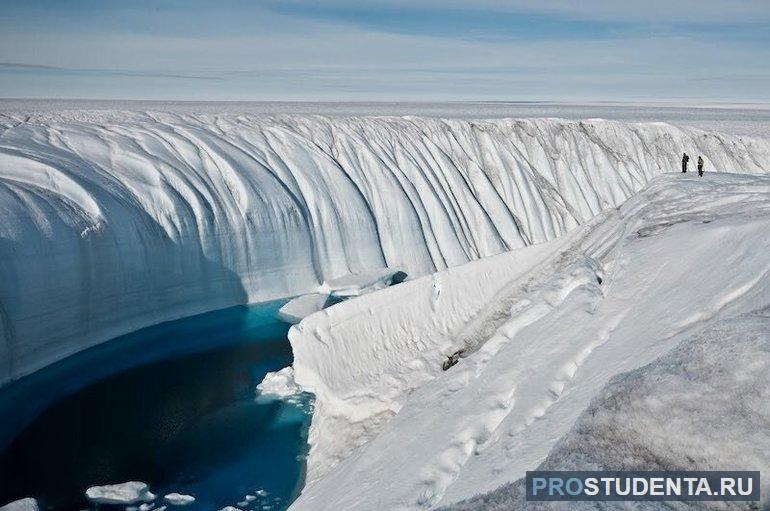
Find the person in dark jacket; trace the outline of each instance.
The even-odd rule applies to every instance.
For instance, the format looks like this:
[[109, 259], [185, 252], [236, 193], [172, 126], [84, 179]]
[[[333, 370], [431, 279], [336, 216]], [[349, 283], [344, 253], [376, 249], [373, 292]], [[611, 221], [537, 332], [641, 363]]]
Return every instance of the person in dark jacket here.
[[687, 171], [687, 167], [689, 159], [689, 156], [685, 153], [683, 153], [682, 162], [682, 173], [686, 173]]
[[704, 161], [700, 155], [698, 158], [697, 164], [697, 168], [699, 177], [702, 177], [704, 172], [703, 169], [704, 165]]

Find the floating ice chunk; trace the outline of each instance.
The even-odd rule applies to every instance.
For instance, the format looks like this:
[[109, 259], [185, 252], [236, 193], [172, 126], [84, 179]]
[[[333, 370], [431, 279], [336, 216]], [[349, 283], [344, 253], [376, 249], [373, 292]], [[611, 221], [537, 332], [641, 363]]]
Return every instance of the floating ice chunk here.
[[176, 493], [170, 493], [164, 496], [164, 500], [171, 505], [182, 506], [188, 505], [192, 503], [196, 500], [194, 496]]
[[39, 509], [36, 499], [32, 498], [22, 498], [24, 499], [17, 500], [0, 507], [0, 511], [38, 511]]
[[240, 507], [245, 507], [249, 505], [249, 504], [257, 499], [257, 497], [253, 495], [245, 495], [243, 500], [238, 502], [237, 505]]
[[[294, 381], [294, 372], [292, 367], [287, 367], [275, 372], [270, 372], [266, 374], [261, 383], [257, 386], [257, 390], [260, 395], [268, 395], [278, 397], [287, 397], [295, 395], [301, 391]], [[258, 491], [256, 495], [261, 495]]]
[[232, 506], [227, 506], [223, 508], [218, 511], [242, 511], [242, 510], [236, 507]]
[[[139, 511], [149, 511], [156, 507], [154, 506], [157, 504], [151, 503], [147, 503], [140, 505], [138, 508]], [[128, 511], [128, 508], [125, 510]], [[160, 510], [155, 510], [158, 511]]]
[[264, 497], [268, 495], [268, 493], [266, 490], [262, 489], [261, 489], [254, 493], [258, 496], [263, 497]]
[[85, 494], [89, 501], [101, 504], [135, 504], [141, 502], [148, 502], [155, 499], [155, 495], [150, 492], [147, 484], [142, 482], [133, 481], [117, 484], [91, 487], [86, 490]]
[[300, 296], [289, 301], [278, 310], [277, 315], [278, 319], [290, 324], [297, 324], [304, 318], [328, 306], [330, 297], [329, 294], [318, 293], [314, 293]]

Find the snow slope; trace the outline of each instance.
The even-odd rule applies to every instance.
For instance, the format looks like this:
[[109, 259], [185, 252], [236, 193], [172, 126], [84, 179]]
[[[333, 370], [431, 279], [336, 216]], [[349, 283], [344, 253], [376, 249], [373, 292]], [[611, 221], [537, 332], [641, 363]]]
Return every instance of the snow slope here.
[[413, 277], [556, 237], [628, 198], [658, 173], [678, 169], [681, 150], [706, 156], [707, 167], [754, 174], [770, 167], [770, 139], [723, 135], [663, 124], [629, 124], [609, 121], [507, 120], [480, 121], [385, 117], [357, 118], [122, 112], [62, 112], [32, 116], [3, 115], [0, 131], [0, 385], [83, 348], [149, 324], [245, 302], [307, 293], [329, 279], [385, 267], [402, 268]]
[[[770, 436], [767, 427], [770, 417], [770, 309], [765, 308], [748, 314], [718, 321], [684, 341], [671, 352], [649, 365], [614, 378], [580, 416], [572, 429], [551, 451], [538, 470], [760, 470], [762, 507], [766, 509], [770, 500]], [[753, 509], [750, 502], [639, 503], [633, 506], [622, 502], [608, 503], [584, 502], [541, 503], [525, 502], [524, 480], [519, 480], [487, 494], [478, 496], [451, 507], [453, 511], [575, 510], [666, 509]]]
[[[711, 322], [743, 314], [770, 305], [770, 176], [669, 174], [657, 177], [645, 191], [559, 239], [460, 266], [344, 303], [310, 316], [289, 332], [295, 358], [293, 367], [295, 383], [316, 395], [308, 469], [308, 484], [292, 509], [418, 509], [453, 503], [494, 489], [537, 467], [612, 376], [647, 364]], [[457, 364], [444, 372], [441, 365], [454, 353], [462, 353]]]

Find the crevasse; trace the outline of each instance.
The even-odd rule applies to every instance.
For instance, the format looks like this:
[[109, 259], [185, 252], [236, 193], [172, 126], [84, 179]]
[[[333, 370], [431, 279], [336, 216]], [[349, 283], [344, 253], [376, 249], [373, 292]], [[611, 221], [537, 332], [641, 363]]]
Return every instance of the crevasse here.
[[556, 237], [607, 208], [620, 204], [658, 173], [678, 171], [681, 152], [704, 155], [709, 170], [756, 173], [770, 166], [770, 140], [740, 137], [662, 124], [635, 124], [595, 120], [581, 122], [552, 119], [474, 121], [392, 117], [346, 118], [113, 112], [109, 115], [59, 114], [6, 124], [0, 135], [0, 385], [79, 350], [143, 326], [222, 307], [308, 292], [327, 279], [385, 266], [399, 267], [416, 276]]

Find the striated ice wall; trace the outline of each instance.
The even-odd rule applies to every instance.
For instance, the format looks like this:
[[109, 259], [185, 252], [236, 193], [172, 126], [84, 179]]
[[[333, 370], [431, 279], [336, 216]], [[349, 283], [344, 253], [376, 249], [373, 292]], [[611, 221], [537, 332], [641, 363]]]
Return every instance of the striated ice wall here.
[[757, 173], [770, 168], [770, 140], [732, 136], [660, 124], [633, 124], [596, 120], [580, 122], [551, 119], [478, 121], [385, 117], [356, 118], [108, 112], [60, 113], [28, 119], [10, 116], [0, 118], [0, 384], [94, 344], [147, 325], [213, 309], [307, 292], [328, 278], [385, 266], [402, 267], [413, 276], [554, 238], [605, 209], [620, 204], [656, 174], [679, 170], [681, 151], [704, 155], [709, 170]]

